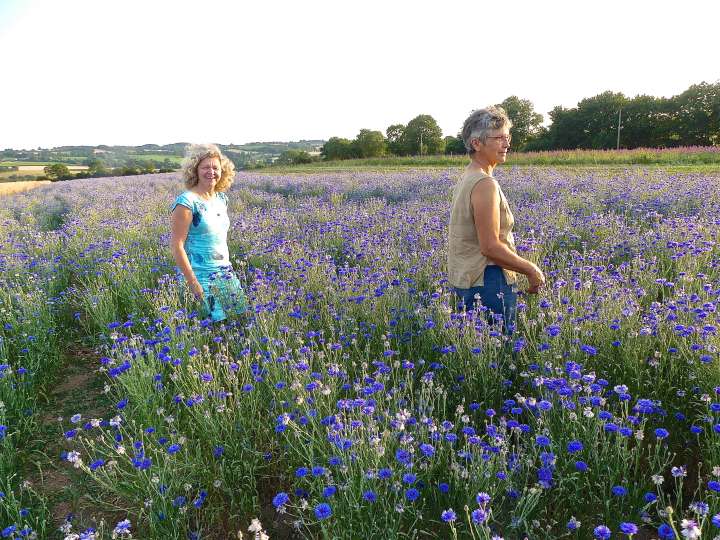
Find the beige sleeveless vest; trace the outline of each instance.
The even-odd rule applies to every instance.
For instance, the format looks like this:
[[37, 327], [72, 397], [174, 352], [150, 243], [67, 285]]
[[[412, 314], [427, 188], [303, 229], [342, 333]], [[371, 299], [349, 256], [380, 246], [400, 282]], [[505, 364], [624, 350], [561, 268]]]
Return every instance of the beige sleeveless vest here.
[[[476, 230], [471, 199], [472, 188], [480, 181], [496, 181], [491, 177], [482, 172], [467, 168], [453, 189], [449, 230], [448, 259], [448, 280], [452, 286], [464, 289], [483, 285], [485, 266], [496, 264], [481, 252]], [[515, 220], [502, 190], [498, 184], [500, 219], [499, 240], [510, 248], [517, 254], [512, 229]], [[517, 273], [503, 268], [507, 283], [511, 285], [517, 283]]]

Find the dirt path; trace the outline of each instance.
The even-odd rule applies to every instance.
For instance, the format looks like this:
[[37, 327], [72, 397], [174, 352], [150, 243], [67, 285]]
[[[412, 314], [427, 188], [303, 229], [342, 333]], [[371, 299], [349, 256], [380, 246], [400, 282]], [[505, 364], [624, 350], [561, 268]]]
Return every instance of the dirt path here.
[[45, 496], [52, 519], [52, 529], [56, 531], [71, 515], [75, 533], [89, 527], [97, 527], [102, 520], [107, 525], [116, 523], [127, 516], [101, 509], [87, 496], [98, 490], [90, 480], [61, 457], [66, 448], [63, 432], [68, 429], [68, 419], [74, 414], [81, 413], [83, 419], [102, 418], [111, 407], [103, 393], [104, 378], [97, 370], [99, 355], [93, 350], [72, 342], [66, 355], [61, 379], [49, 392], [47, 404], [41, 417], [39, 437], [46, 444], [33, 452], [32, 460], [36, 469], [33, 475], [36, 489]]

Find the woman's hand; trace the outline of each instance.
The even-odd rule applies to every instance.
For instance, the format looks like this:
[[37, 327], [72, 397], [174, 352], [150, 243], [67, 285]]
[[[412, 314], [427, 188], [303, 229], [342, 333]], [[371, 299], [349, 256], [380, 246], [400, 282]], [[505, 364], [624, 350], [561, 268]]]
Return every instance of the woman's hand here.
[[196, 299], [201, 300], [204, 298], [204, 293], [203, 289], [201, 285], [197, 279], [189, 282], [189, 287], [193, 295]]
[[538, 266], [533, 263], [530, 263], [531, 267], [531, 272], [527, 274], [528, 279], [530, 285], [527, 291], [530, 294], [537, 294], [539, 290], [545, 283], [545, 277], [543, 273]]

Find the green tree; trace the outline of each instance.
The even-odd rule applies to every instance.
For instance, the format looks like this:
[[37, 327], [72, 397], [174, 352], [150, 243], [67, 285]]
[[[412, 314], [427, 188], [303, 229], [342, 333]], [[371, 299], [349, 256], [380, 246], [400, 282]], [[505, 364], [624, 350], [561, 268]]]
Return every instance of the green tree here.
[[89, 158], [85, 160], [85, 163], [88, 167], [88, 173], [92, 176], [104, 176], [107, 174], [107, 170], [103, 161], [97, 158]]
[[54, 163], [54, 164], [44, 167], [44, 172], [48, 179], [53, 180], [58, 180], [70, 177], [71, 176], [70, 171], [67, 166], [61, 163]]
[[444, 150], [444, 141], [441, 129], [431, 115], [419, 115], [410, 121], [404, 131], [403, 139], [406, 153], [411, 155], [416, 154], [420, 155], [441, 154]]
[[388, 151], [394, 155], [405, 155], [405, 138], [404, 140], [406, 126], [401, 124], [392, 124], [386, 130], [386, 138]]
[[672, 145], [671, 135], [674, 130], [672, 125], [673, 121], [667, 99], [644, 95], [639, 95], [628, 101], [622, 110], [620, 144], [621, 148], [658, 147]]
[[291, 149], [282, 152], [276, 161], [277, 164], [285, 165], [298, 164], [304, 164], [311, 163], [313, 159], [308, 152], [301, 150], [297, 150]]
[[543, 120], [543, 116], [535, 112], [532, 102], [513, 95], [507, 98], [498, 105], [504, 109], [513, 123], [512, 132], [513, 141], [512, 145], [514, 149], [523, 150], [526, 144], [540, 133]]
[[445, 142], [445, 154], [454, 155], [462, 155], [467, 153], [467, 150], [461, 137], [446, 136], [444, 140]]
[[353, 158], [354, 150], [352, 142], [348, 139], [336, 137], [331, 137], [323, 146], [321, 150], [321, 154], [325, 160], [338, 160]]
[[355, 148], [355, 153], [361, 158], [378, 157], [383, 155], [386, 153], [387, 147], [383, 134], [379, 131], [374, 131], [366, 129], [361, 129], [355, 140], [353, 141], [353, 145]]
[[672, 98], [676, 126], [679, 137], [679, 143], [683, 145], [709, 145], [720, 144], [720, 82], [713, 84], [703, 82], [699, 84], [693, 85], [681, 94]]

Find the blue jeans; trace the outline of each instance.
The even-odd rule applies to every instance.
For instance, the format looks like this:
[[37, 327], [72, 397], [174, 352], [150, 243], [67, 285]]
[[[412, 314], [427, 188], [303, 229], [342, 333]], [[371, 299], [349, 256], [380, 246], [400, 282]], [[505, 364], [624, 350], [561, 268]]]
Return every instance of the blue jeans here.
[[516, 324], [517, 294], [507, 282], [501, 268], [496, 265], [488, 265], [484, 272], [484, 285], [466, 289], [454, 288], [455, 292], [459, 298], [459, 309], [469, 311], [475, 309], [476, 300], [475, 296], [478, 295], [480, 303], [487, 309], [486, 317], [491, 324], [502, 323], [503, 332], [508, 335], [513, 333]]

